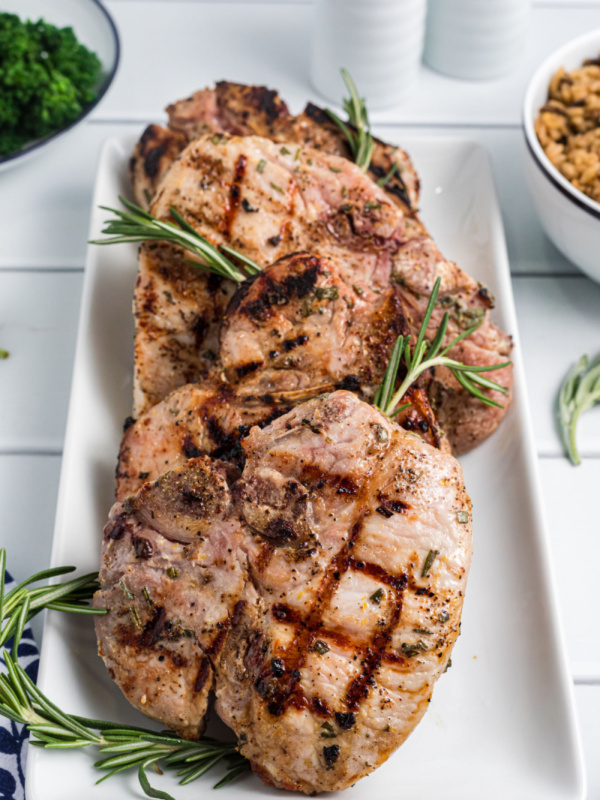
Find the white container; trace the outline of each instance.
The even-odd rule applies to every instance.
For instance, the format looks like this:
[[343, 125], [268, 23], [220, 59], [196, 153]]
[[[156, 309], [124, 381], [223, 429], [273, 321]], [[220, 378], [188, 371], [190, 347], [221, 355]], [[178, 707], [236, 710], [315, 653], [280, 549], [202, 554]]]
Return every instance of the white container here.
[[597, 58], [600, 51], [600, 28], [569, 42], [557, 50], [540, 66], [531, 79], [526, 92], [523, 110], [523, 124], [526, 142], [525, 165], [525, 175], [539, 218], [546, 233], [560, 251], [593, 280], [600, 282], [600, 205], [572, 185], [547, 158], [534, 130], [534, 123], [540, 109], [546, 101], [549, 83], [556, 70], [562, 66], [568, 71], [578, 68], [586, 58]]
[[311, 79], [316, 89], [329, 100], [339, 104], [347, 91], [340, 75], [340, 68], [345, 67], [350, 73], [361, 96], [365, 98], [369, 109], [388, 107], [402, 101], [409, 93], [416, 81], [423, 50], [426, 10], [426, 0], [317, 0], [316, 4], [311, 65]]
[[435, 70], [453, 77], [476, 80], [485, 80], [497, 78], [509, 72], [518, 62], [523, 52], [527, 34], [529, 10], [529, 0], [429, 0], [424, 56], [425, 62]]

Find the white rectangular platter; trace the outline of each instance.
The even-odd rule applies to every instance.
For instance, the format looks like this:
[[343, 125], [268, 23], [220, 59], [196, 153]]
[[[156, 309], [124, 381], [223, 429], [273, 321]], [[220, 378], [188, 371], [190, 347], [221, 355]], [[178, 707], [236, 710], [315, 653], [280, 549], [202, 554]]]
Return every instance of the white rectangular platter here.
[[[445, 254], [490, 288], [497, 298], [496, 321], [515, 336], [515, 401], [503, 425], [487, 443], [462, 459], [467, 487], [474, 504], [474, 557], [463, 616], [462, 634], [453, 653], [453, 669], [440, 680], [425, 720], [385, 765], [344, 794], [348, 800], [364, 797], [366, 792], [382, 800], [526, 800], [580, 800], [585, 794], [581, 755], [549, 561], [509, 271], [501, 220], [487, 156], [479, 146], [463, 140], [404, 139], [423, 181], [422, 216]], [[123, 422], [131, 407], [132, 335], [131, 299], [136, 273], [135, 247], [89, 248], [53, 549], [52, 565], [73, 564], [86, 571], [97, 569], [102, 531], [113, 497], [113, 475]], [[147, 724], [122, 697], [96, 654], [95, 636], [89, 619], [51, 613], [46, 620], [39, 682], [42, 690], [63, 709], [89, 717]], [[28, 763], [27, 792], [29, 800], [79, 800], [83, 797], [122, 800], [142, 796], [135, 775], [121, 774], [95, 789], [94, 752], [31, 750]], [[117, 194], [128, 194], [127, 163], [133, 142], [126, 138], [107, 141], [100, 161], [90, 235], [97, 239], [106, 213], [97, 206], [117, 204]], [[181, 789], [171, 776], [154, 777], [154, 784], [182, 799], [210, 796], [217, 773]], [[247, 777], [219, 791], [219, 800], [276, 794], [254, 777]]]

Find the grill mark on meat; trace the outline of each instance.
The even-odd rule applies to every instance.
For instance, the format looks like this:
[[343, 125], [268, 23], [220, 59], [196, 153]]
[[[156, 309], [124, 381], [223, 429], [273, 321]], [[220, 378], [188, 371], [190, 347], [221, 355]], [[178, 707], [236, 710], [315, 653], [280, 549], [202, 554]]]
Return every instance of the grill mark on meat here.
[[[328, 486], [336, 490], [336, 494], [341, 495], [348, 495], [353, 497], [358, 493], [359, 488], [353, 481], [346, 477], [325, 472], [313, 465], [304, 465], [302, 469], [302, 482], [310, 485], [314, 485], [317, 491], [321, 490], [323, 487]], [[312, 432], [317, 434], [321, 433], [320, 429], [310, 425], [307, 420], [304, 424], [311, 428]]]
[[152, 617], [147, 621], [140, 636], [140, 644], [144, 647], [152, 647], [159, 639], [162, 633], [164, 627], [166, 614], [164, 607], [157, 606], [154, 609]]
[[324, 718], [331, 717], [331, 712], [326, 702], [322, 699], [318, 697], [313, 697], [311, 701], [311, 705], [313, 712], [319, 716]]
[[[308, 700], [300, 684], [300, 669], [304, 664], [316, 638], [322, 634], [323, 622], [323, 614], [349, 565], [351, 560], [350, 552], [360, 533], [363, 523], [363, 514], [352, 527], [349, 539], [333, 559], [317, 591], [316, 599], [305, 618], [296, 611], [281, 603], [272, 605], [272, 616], [277, 620], [294, 624], [295, 634], [289, 649], [281, 656], [285, 666], [283, 677], [273, 677], [270, 663], [265, 667], [254, 684], [258, 693], [267, 703], [267, 710], [274, 716], [281, 716], [290, 705], [299, 710], [307, 707]], [[362, 650], [359, 645], [356, 650]]]
[[399, 622], [403, 601], [403, 589], [391, 588], [394, 595], [391, 613], [385, 625], [380, 629], [376, 629], [362, 663], [362, 672], [351, 682], [346, 695], [346, 706], [351, 712], [358, 709], [362, 700], [367, 697], [374, 682], [374, 675], [381, 662], [383, 653], [391, 639], [391, 635]]
[[198, 457], [203, 454], [201, 449], [196, 446], [190, 434], [187, 434], [184, 438], [182, 445], [182, 451], [185, 457], [189, 459]]
[[397, 514], [405, 513], [410, 509], [410, 505], [403, 501], [398, 499], [394, 499], [379, 491], [377, 498], [380, 503], [384, 508], [393, 513], [399, 513]]
[[264, 362], [253, 361], [236, 368], [236, 372], [239, 378], [242, 378], [254, 372], [262, 366]]
[[310, 101], [306, 106], [303, 113], [308, 117], [314, 121], [320, 124], [324, 124], [331, 123], [331, 120], [324, 110], [317, 106]]
[[191, 328], [191, 332], [193, 333], [195, 340], [196, 345], [199, 349], [203, 343], [210, 326], [206, 319], [200, 315], [195, 322]]
[[283, 341], [283, 348], [286, 352], [290, 352], [297, 347], [305, 344], [309, 341], [309, 337], [306, 335], [300, 335], [295, 338]]
[[240, 154], [235, 165], [234, 177], [230, 187], [228, 202], [225, 209], [224, 214], [222, 230], [225, 235], [230, 238], [232, 225], [238, 211], [241, 199], [241, 185], [245, 175], [246, 167], [246, 155]]
[[[270, 315], [270, 309], [274, 306], [286, 305], [294, 299], [304, 299], [312, 292], [316, 284], [319, 274], [323, 271], [321, 261], [318, 257], [306, 257], [304, 253], [294, 254], [303, 259], [308, 267], [299, 274], [291, 273], [280, 282], [276, 282], [267, 277], [262, 276], [265, 288], [257, 299], [244, 305], [242, 312], [250, 318], [260, 322], [266, 321]], [[228, 309], [228, 313], [239, 309], [250, 287], [250, 283], [246, 281], [233, 297]]]
[[[396, 196], [406, 205], [409, 210], [413, 211], [407, 188], [405, 183], [401, 175], [397, 168], [385, 185], [385, 190], [391, 194]], [[379, 180], [383, 178], [388, 174], [388, 170], [381, 166], [371, 163], [368, 170]]]
[[211, 667], [209, 659], [205, 656], [204, 656], [201, 661], [197, 676], [194, 682], [193, 689], [195, 693], [201, 692], [209, 676]]
[[209, 656], [213, 657], [219, 653], [223, 646], [229, 630], [231, 626], [231, 619], [227, 619], [223, 622], [217, 622], [218, 633], [206, 651]]
[[407, 587], [408, 579], [406, 575], [397, 576], [390, 573], [379, 565], [350, 558], [348, 565], [348, 569], [361, 572], [370, 576], [398, 591], [402, 592]]
[[257, 561], [257, 569], [259, 573], [263, 572], [269, 564], [275, 550], [273, 546], [267, 543], [263, 543]]
[[222, 622], [217, 622], [217, 627], [219, 631], [215, 638], [207, 649], [206, 652], [209, 657], [214, 657], [220, 652], [230, 629], [236, 627], [241, 617], [246, 602], [241, 600], [236, 602], [231, 617]]
[[155, 178], [157, 176], [160, 166], [161, 159], [168, 149], [170, 144], [171, 143], [167, 140], [152, 148], [144, 155], [143, 166], [145, 174], [151, 179]]

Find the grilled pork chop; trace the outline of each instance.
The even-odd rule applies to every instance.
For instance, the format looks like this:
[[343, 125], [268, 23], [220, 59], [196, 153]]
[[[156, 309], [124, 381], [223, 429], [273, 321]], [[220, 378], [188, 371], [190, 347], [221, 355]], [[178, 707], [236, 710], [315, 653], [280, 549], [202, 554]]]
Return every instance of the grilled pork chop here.
[[[168, 129], [154, 124], [147, 127], [135, 148], [130, 164], [130, 172], [135, 198], [142, 207], [148, 208], [161, 179], [173, 161], [189, 141], [207, 133], [228, 133], [240, 136], [252, 135], [270, 139], [283, 144], [293, 143], [347, 158], [351, 157], [347, 143], [340, 131], [323, 110], [310, 102], [301, 114], [292, 117], [285, 103], [276, 92], [265, 87], [251, 86], [222, 81], [217, 83], [215, 89], [200, 90], [190, 97], [170, 105], [167, 109], [169, 117]], [[375, 181], [390, 176], [384, 188], [391, 199], [399, 205], [405, 213], [415, 213], [418, 207], [419, 179], [407, 153], [401, 149], [375, 138], [373, 154], [368, 172]], [[390, 175], [393, 164], [397, 169]]]
[[[478, 332], [449, 354], [469, 364], [488, 365], [504, 361], [511, 350], [511, 340], [489, 321], [490, 293], [442, 256], [430, 236], [418, 234], [410, 217], [352, 163], [343, 158], [307, 148], [288, 149], [258, 136], [233, 137], [222, 134], [201, 137], [191, 142], [168, 172], [152, 204], [152, 214], [167, 220], [172, 205], [201, 233], [216, 244], [229, 243], [262, 265], [300, 249], [331, 260], [346, 288], [376, 314], [379, 296], [389, 297], [392, 289], [401, 301], [412, 332], [418, 331], [435, 279], [441, 276], [440, 309], [429, 330], [431, 336], [444, 311], [450, 312], [448, 340], [476, 322], [482, 322]], [[136, 415], [145, 411], [168, 385], [165, 375], [180, 378], [179, 364], [198, 364], [195, 378], [188, 369], [184, 380], [198, 380], [212, 365], [202, 360], [214, 352], [203, 343], [215, 340], [220, 306], [205, 299], [210, 312], [191, 318], [175, 313], [186, 284], [198, 280], [189, 266], [186, 273], [177, 270], [178, 283], [172, 291], [163, 289], [169, 281], [168, 258], [153, 259], [156, 245], [142, 247], [136, 302], [138, 325], [136, 340]], [[448, 429], [448, 437], [455, 452], [464, 452], [486, 438], [498, 426], [510, 401], [497, 394], [505, 409], [490, 409], [471, 399], [446, 370], [438, 369], [429, 394]], [[168, 318], [175, 324], [158, 354], [154, 345], [164, 333], [163, 319]], [[510, 366], [496, 377], [511, 390], [512, 372]], [[368, 394], [380, 380], [381, 372], [374, 370], [374, 381], [360, 385]], [[398, 326], [391, 308], [386, 318], [391, 328]], [[151, 308], [151, 319], [140, 310]], [[188, 342], [187, 349], [180, 346], [181, 340]], [[198, 329], [205, 337], [198, 342]], [[261, 369], [260, 360], [252, 362]]]
[[[278, 394], [258, 394], [255, 381], [251, 379], [234, 386], [212, 377], [201, 385], [191, 384], [179, 388], [126, 428], [121, 445], [116, 475], [116, 498], [121, 501], [138, 491], [144, 483], [155, 480], [165, 472], [184, 465], [189, 459], [204, 455], [224, 461], [242, 469], [246, 457], [240, 441], [247, 436], [252, 426], [263, 427], [304, 401], [334, 387], [324, 386]], [[410, 400], [410, 406], [393, 417], [399, 426], [416, 434], [431, 446], [444, 452], [450, 451], [447, 441], [441, 434], [424, 389], [413, 385], [407, 392], [401, 405]]]
[[166, 474], [113, 508], [103, 541], [102, 587], [94, 603], [110, 612], [96, 619], [99, 649], [114, 679], [137, 708], [191, 739], [202, 731], [209, 693], [214, 687], [217, 713], [237, 734], [240, 751], [268, 785], [309, 793], [346, 788], [384, 762], [412, 731], [427, 707], [435, 681], [445, 669], [456, 637], [471, 554], [470, 502], [464, 488], [460, 465], [452, 456], [436, 450], [348, 392], [340, 391], [301, 405], [262, 429], [254, 427], [242, 444], [246, 457], [243, 473], [203, 455]]

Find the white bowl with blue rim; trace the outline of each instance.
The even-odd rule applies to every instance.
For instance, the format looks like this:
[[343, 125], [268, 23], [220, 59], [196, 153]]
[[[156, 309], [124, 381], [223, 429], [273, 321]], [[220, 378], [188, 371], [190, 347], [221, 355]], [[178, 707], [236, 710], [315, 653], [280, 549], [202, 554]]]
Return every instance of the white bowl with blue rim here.
[[546, 103], [549, 84], [553, 75], [561, 66], [570, 71], [581, 66], [585, 59], [597, 59], [600, 53], [600, 28], [569, 42], [550, 55], [535, 72], [529, 83], [525, 96], [523, 108], [523, 125], [526, 143], [525, 165], [525, 176], [541, 223], [547, 235], [561, 252], [592, 279], [600, 283], [600, 205], [571, 184], [548, 159], [535, 133], [534, 124], [540, 109]]
[[0, 0], [0, 12], [17, 14], [22, 20], [30, 19], [34, 21], [40, 19], [59, 28], [72, 27], [77, 38], [87, 49], [96, 53], [102, 65], [95, 100], [85, 108], [80, 116], [72, 122], [43, 138], [30, 142], [21, 149], [11, 154], [0, 157], [0, 171], [6, 170], [35, 156], [59, 138], [65, 136], [87, 117], [103, 98], [113, 81], [117, 70], [120, 54], [119, 38], [116, 26], [110, 14], [99, 0], [19, 0]]

